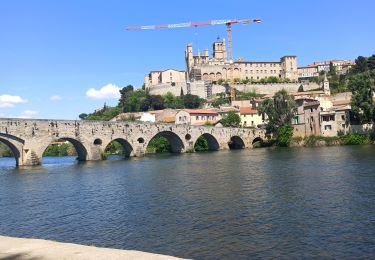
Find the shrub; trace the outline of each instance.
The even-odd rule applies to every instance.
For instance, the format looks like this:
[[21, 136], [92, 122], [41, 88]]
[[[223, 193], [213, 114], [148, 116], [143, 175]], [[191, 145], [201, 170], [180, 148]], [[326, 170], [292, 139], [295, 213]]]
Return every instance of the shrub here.
[[277, 131], [277, 145], [283, 147], [288, 147], [292, 139], [293, 133], [293, 127], [289, 125], [287, 125], [280, 127]]

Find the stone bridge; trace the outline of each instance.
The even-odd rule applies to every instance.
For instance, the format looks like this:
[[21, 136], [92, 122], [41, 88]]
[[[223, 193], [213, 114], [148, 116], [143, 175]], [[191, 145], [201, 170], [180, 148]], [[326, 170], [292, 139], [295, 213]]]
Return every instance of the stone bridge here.
[[9, 146], [16, 160], [16, 164], [22, 166], [37, 165], [41, 163], [43, 153], [50, 144], [62, 140], [71, 142], [74, 146], [78, 155], [78, 160], [82, 161], [89, 160], [102, 160], [101, 155], [109, 143], [115, 140], [122, 144], [126, 157], [135, 156], [143, 156], [146, 152], [147, 146], [151, 139], [157, 136], [163, 136], [167, 138], [171, 146], [171, 152], [176, 153], [181, 153], [194, 151], [194, 144], [200, 136], [204, 136], [208, 142], [209, 150], [220, 150], [234, 148], [240, 149], [247, 148], [252, 148], [253, 142], [264, 139], [265, 133], [263, 130], [255, 129], [214, 127], [181, 125], [128, 122], [90, 121], [56, 120], [22, 119], [0, 119], [0, 141]]

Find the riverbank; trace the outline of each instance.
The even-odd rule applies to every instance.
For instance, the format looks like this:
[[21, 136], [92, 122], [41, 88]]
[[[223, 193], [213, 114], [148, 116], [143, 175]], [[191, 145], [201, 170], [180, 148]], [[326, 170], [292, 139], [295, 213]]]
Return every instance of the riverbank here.
[[329, 137], [323, 136], [313, 136], [299, 137], [287, 136], [282, 138], [282, 142], [279, 141], [279, 139], [271, 139], [256, 143], [252, 146], [255, 148], [272, 147], [278, 147], [276, 146], [285, 147], [315, 147], [332, 146], [355, 145], [365, 145], [374, 144], [373, 139], [368, 135], [360, 134], [352, 133], [354, 134], [349, 134], [338, 136]]
[[104, 259], [108, 260], [117, 259], [130, 259], [143, 260], [150, 259], [165, 260], [182, 259], [174, 257], [131, 250], [125, 250], [106, 248], [102, 248], [69, 243], [65, 243], [39, 239], [31, 239], [0, 236], [0, 259], [57, 259], [70, 259], [75, 260]]

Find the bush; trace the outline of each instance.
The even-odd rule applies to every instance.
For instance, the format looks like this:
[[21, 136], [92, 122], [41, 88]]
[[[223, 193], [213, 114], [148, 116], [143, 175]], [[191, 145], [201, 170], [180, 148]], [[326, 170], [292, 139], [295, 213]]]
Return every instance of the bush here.
[[361, 134], [354, 133], [352, 134], [348, 134], [340, 137], [340, 140], [342, 144], [347, 145], [353, 145], [370, 144], [371, 142], [369, 136]]
[[283, 147], [288, 147], [292, 139], [293, 133], [293, 127], [289, 125], [287, 125], [280, 127], [277, 131], [277, 145]]
[[169, 142], [166, 137], [161, 136], [160, 137], [156, 137], [152, 139], [149, 143], [147, 147], [147, 153], [164, 153], [169, 152], [171, 151], [171, 147]]
[[194, 146], [195, 151], [199, 151], [197, 152], [204, 151], [208, 151], [208, 143], [206, 139], [202, 136], [200, 136], [197, 140]]

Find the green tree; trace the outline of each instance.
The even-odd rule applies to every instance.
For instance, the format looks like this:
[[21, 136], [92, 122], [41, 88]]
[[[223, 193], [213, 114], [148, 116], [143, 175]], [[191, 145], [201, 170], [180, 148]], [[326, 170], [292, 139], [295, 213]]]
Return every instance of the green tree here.
[[87, 118], [88, 114], [84, 113], [81, 113], [79, 116], [79, 117], [81, 120], [85, 120]]
[[292, 139], [293, 133], [293, 127], [289, 125], [285, 125], [277, 129], [277, 139], [276, 141], [278, 146], [284, 147], [288, 147]]
[[330, 62], [329, 67], [329, 75], [332, 76], [336, 76], [337, 75], [335, 65], [334, 67], [333, 62]]
[[355, 60], [355, 64], [352, 69], [351, 72], [355, 74], [356, 73], [360, 73], [364, 72], [368, 70], [368, 67], [367, 58], [362, 56], [357, 56], [359, 57]]
[[120, 92], [121, 96], [119, 100], [118, 106], [120, 107], [124, 107], [127, 102], [128, 98], [130, 94], [130, 93], [134, 91], [134, 87], [131, 85], [127, 85], [127, 86], [121, 89]]
[[351, 76], [349, 80], [348, 86], [352, 93], [352, 110], [355, 115], [359, 118], [361, 123], [375, 123], [375, 108], [373, 100], [373, 97], [375, 89], [375, 70], [370, 71], [366, 71], [366, 72]]
[[224, 127], [239, 127], [241, 123], [241, 120], [239, 115], [234, 111], [229, 111], [221, 120], [221, 122]]
[[188, 94], [186, 95], [184, 95], [183, 98], [184, 107], [187, 108], [191, 109], [198, 108], [203, 104], [204, 100], [199, 97], [200, 96]]
[[374, 70], [375, 68], [375, 54], [371, 56], [367, 59], [367, 65], [369, 70]]
[[286, 90], [281, 90], [276, 92], [273, 98], [269, 98], [263, 101], [259, 106], [258, 111], [259, 115], [266, 114], [268, 118], [268, 122], [266, 126], [267, 132], [277, 134], [277, 129], [286, 125], [290, 125], [293, 118], [296, 112], [296, 105], [294, 99], [288, 94]]
[[302, 84], [301, 84], [298, 89], [298, 92], [304, 92], [304, 89]]

